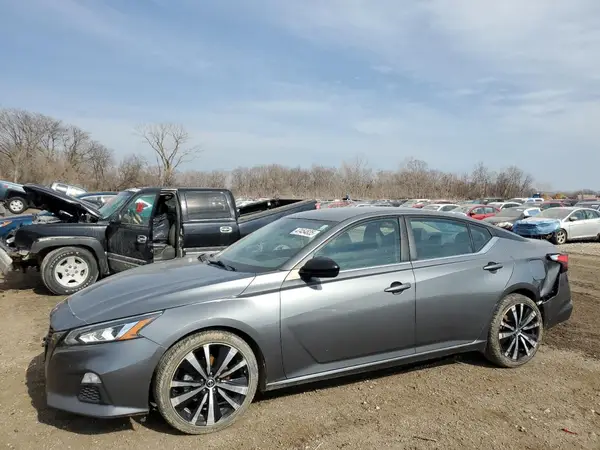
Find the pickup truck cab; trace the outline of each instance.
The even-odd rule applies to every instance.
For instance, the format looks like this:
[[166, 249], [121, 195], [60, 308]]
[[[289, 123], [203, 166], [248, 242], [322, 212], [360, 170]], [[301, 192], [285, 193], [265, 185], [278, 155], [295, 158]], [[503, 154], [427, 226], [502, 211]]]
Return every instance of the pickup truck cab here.
[[68, 295], [89, 286], [99, 278], [135, 267], [156, 262], [215, 253], [225, 248], [242, 237], [282, 216], [316, 208], [316, 201], [275, 200], [253, 207], [252, 213], [246, 214], [236, 208], [233, 194], [225, 189], [191, 188], [166, 188], [152, 187], [122, 191], [99, 209], [88, 203], [42, 186], [25, 184], [24, 188], [31, 200], [44, 206], [55, 218], [20, 228], [0, 246], [0, 272], [37, 266], [47, 288], [56, 295]]

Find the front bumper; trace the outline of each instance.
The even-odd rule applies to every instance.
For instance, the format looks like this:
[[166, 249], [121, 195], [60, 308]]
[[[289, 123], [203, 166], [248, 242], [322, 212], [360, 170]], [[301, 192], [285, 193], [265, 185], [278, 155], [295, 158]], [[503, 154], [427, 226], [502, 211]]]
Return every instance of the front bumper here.
[[[67, 333], [50, 331], [45, 340], [45, 369], [47, 402], [49, 407], [81, 415], [100, 418], [112, 418], [143, 414], [149, 412], [149, 393], [154, 370], [164, 350], [161, 346], [145, 338], [134, 339], [129, 341], [66, 347], [60, 345]], [[96, 374], [101, 383], [81, 383], [85, 373]]]
[[572, 314], [573, 306], [567, 272], [560, 274], [555, 294], [547, 300], [542, 302], [541, 306], [544, 322], [544, 326], [547, 330], [552, 327], [568, 320]]

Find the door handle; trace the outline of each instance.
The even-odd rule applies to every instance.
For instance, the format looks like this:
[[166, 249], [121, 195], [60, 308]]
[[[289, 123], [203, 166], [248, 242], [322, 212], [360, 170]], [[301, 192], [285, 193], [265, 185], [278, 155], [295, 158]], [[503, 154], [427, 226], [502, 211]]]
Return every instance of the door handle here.
[[407, 283], [393, 282], [388, 288], [384, 289], [384, 292], [396, 294], [398, 294], [406, 290], [411, 288], [411, 283]]
[[143, 235], [138, 235], [136, 241], [137, 239], [137, 243], [142, 244], [146, 243], [147, 241], [147, 236]]
[[482, 268], [485, 270], [490, 271], [496, 271], [502, 268], [503, 266], [504, 265], [492, 262], [488, 262], [488, 264]]

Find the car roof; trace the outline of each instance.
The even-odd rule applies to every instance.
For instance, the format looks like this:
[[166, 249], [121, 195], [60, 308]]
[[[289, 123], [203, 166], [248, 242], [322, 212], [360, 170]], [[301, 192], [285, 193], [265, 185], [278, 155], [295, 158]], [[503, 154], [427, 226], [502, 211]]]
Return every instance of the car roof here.
[[452, 218], [456, 219], [456, 215], [452, 213], [441, 212], [433, 210], [428, 210], [397, 207], [399, 208], [381, 207], [374, 207], [368, 208], [358, 208], [348, 207], [311, 210], [297, 213], [287, 216], [289, 218], [321, 220], [340, 222], [355, 218], [363, 218], [376, 217], [384, 215], [396, 215], [400, 214], [406, 216], [432, 216], [437, 217]]

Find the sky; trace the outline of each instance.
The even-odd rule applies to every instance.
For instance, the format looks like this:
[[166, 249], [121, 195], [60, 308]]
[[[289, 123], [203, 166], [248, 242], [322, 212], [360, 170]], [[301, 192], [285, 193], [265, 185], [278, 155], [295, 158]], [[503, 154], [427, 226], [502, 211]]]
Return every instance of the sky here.
[[596, 0], [214, 0], [0, 0], [0, 107], [23, 108], [47, 114], [82, 127], [120, 156], [135, 153], [150, 154], [133, 130], [142, 123], [171, 122], [183, 124], [204, 152], [186, 168], [207, 170], [276, 163], [293, 166], [337, 165], [343, 160], [366, 158], [373, 169], [396, 169], [408, 156], [424, 160], [433, 168], [461, 172], [470, 170], [480, 160], [493, 169], [516, 164], [542, 184], [558, 189], [600, 188], [600, 1]]

